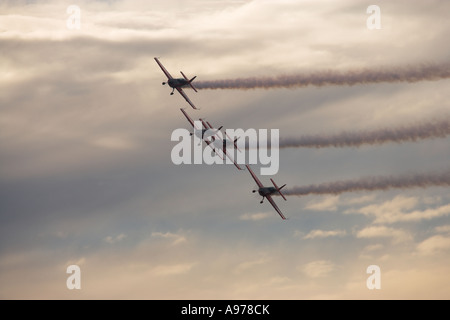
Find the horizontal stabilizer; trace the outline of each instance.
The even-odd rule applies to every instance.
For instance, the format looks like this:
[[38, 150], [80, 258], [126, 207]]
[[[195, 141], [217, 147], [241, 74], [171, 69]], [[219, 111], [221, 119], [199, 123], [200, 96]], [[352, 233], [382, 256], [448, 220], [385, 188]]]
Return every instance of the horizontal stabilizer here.
[[185, 80], [189, 81], [188, 82], [188, 83], [192, 89], [196, 92], [198, 92], [196, 88], [193, 86], [192, 81], [198, 76], [195, 76], [191, 79], [189, 80], [186, 76], [182, 71], [180, 71]]
[[281, 193], [281, 189], [285, 187], [286, 185], [287, 184], [282, 185], [284, 186], [278, 187], [276, 184], [273, 179], [270, 179], [274, 186], [277, 190], [278, 192], [286, 202], [287, 200], [283, 194]]

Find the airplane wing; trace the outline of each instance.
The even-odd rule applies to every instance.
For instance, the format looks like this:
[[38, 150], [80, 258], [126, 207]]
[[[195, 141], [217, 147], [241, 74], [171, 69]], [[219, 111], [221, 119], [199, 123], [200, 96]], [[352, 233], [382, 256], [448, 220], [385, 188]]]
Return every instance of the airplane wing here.
[[233, 161], [233, 162], [235, 166], [238, 170], [243, 170], [231, 156], [226, 152], [226, 148], [222, 148], [224, 149], [222, 150], [225, 155], [232, 161]]
[[268, 196], [265, 196], [268, 201], [270, 202], [273, 207], [281, 217], [284, 220], [286, 220], [286, 218], [282, 213], [280, 209], [278, 207], [275, 202], [270, 195], [266, 195]]
[[188, 97], [184, 91], [179, 87], [176, 87], [177, 90], [184, 98], [192, 107], [194, 109], [198, 110], [192, 102]]
[[173, 78], [170, 74], [165, 68], [162, 64], [158, 59], [159, 58], [154, 57], [156, 58], [154, 58], [155, 60], [158, 64], [164, 73], [167, 77], [169, 79], [173, 79]]
[[[217, 137], [217, 143], [220, 143], [216, 147], [220, 148], [225, 156], [229, 158], [234, 164], [238, 170], [243, 170], [237, 163], [233, 158], [231, 155], [226, 152], [226, 147], [223, 146], [223, 139], [224, 138], [220, 137], [216, 132], [215, 137]], [[205, 129], [214, 129], [214, 128], [209, 122], [202, 119], [200, 119], [202, 122]]]
[[[195, 127], [195, 123], [189, 115], [185, 112], [183, 108], [180, 108], [180, 109], [188, 121], [192, 126], [194, 129], [195, 130], [203, 130], [200, 128]], [[210, 141], [206, 139], [203, 139], [204, 142], [213, 149], [214, 152], [222, 159], [224, 158], [216, 151], [220, 149], [214, 147], [214, 145], [213, 141]]]
[[194, 122], [184, 110], [185, 109], [181, 108], [180, 109], [184, 115], [187, 119], [190, 124], [191, 124], [194, 129], [199, 129], [195, 127], [195, 123]]
[[219, 156], [219, 158], [223, 160], [224, 159], [223, 156], [221, 156], [219, 152], [217, 151], [222, 149], [218, 148], [216, 148], [214, 144], [214, 140], [211, 141], [207, 139], [204, 139], [205, 143], [212, 148], [213, 152]]
[[258, 186], [258, 187], [262, 188], [264, 187], [263, 185], [257, 177], [253, 172], [249, 166], [250, 165], [245, 165], [248, 170], [257, 184]]
[[202, 119], [198, 119], [202, 122], [204, 129], [213, 129], [213, 127], [206, 121]]

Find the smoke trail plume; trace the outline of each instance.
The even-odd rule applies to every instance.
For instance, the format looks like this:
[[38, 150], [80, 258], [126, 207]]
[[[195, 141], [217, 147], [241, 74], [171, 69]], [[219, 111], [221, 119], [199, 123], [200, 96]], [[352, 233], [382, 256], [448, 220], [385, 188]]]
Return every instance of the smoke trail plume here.
[[367, 68], [344, 71], [337, 71], [329, 70], [313, 72], [303, 74], [285, 75], [281, 75], [273, 77], [257, 77], [202, 81], [197, 81], [195, 85], [200, 89], [231, 89], [282, 88], [296, 88], [310, 86], [344, 85], [351, 86], [359, 84], [379, 83], [386, 82], [390, 83], [401, 82], [413, 82], [437, 80], [450, 78], [450, 63], [442, 64], [423, 64], [411, 65], [400, 67], [391, 67]]
[[364, 145], [372, 145], [381, 144], [389, 142], [415, 142], [419, 140], [434, 138], [443, 138], [450, 134], [450, 119], [445, 119], [441, 120], [437, 120], [421, 123], [414, 125], [395, 128], [386, 128], [378, 130], [368, 131], [347, 131], [333, 135], [305, 135], [295, 138], [281, 138], [279, 144], [279, 148], [298, 148], [302, 147], [311, 148], [338, 147], [348, 147], [346, 146], [358, 147]]
[[369, 191], [395, 189], [417, 188], [415, 187], [425, 188], [433, 186], [450, 186], [450, 171], [441, 173], [415, 174], [395, 176], [366, 177], [356, 180], [347, 180], [304, 186], [297, 186], [284, 190], [283, 194], [291, 196], [291, 195], [302, 196], [312, 194], [332, 194], [336, 195], [346, 192]]

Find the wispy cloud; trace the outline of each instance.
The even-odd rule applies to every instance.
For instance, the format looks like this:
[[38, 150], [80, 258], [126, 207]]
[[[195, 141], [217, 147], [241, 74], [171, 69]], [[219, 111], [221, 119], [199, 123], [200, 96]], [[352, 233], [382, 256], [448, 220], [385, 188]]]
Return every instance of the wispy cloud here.
[[406, 231], [399, 229], [391, 228], [384, 226], [370, 226], [356, 232], [356, 238], [365, 238], [369, 239], [374, 238], [391, 238], [393, 243], [401, 243], [413, 240], [412, 239], [412, 235]]
[[336, 267], [331, 261], [327, 260], [316, 260], [318, 261], [313, 261], [302, 266], [299, 269], [309, 277], [312, 278], [322, 278], [328, 276], [332, 271], [336, 269]]
[[158, 276], [169, 276], [180, 275], [188, 273], [192, 268], [195, 264], [196, 263], [179, 263], [181, 264], [160, 265], [157, 266], [151, 269], [152, 273]]
[[435, 227], [435, 231], [438, 233], [450, 233], [450, 225], [441, 225], [443, 226], [439, 226]]
[[346, 235], [346, 231], [344, 230], [327, 230], [329, 231], [323, 230], [311, 230], [307, 235], [302, 238], [305, 239], [311, 239], [320, 238], [337, 237], [341, 237]]
[[306, 206], [305, 205], [305, 209], [316, 211], [336, 211], [339, 203], [339, 196], [327, 196], [329, 197], [324, 197], [324, 199], [317, 200], [308, 202]]
[[400, 195], [393, 199], [380, 204], [373, 204], [357, 209], [348, 210], [347, 213], [351, 212], [358, 213], [373, 217], [375, 218], [374, 223], [381, 224], [391, 224], [399, 222], [416, 222], [424, 220], [429, 220], [450, 215], [450, 204], [440, 206], [423, 210], [412, 210], [422, 202], [420, 198], [414, 197], [407, 197]]
[[121, 241], [127, 237], [124, 233], [122, 233], [116, 236], [108, 236], [104, 238], [104, 241], [110, 244], [113, 244]]
[[160, 232], [152, 232], [151, 236], [154, 238], [160, 238], [170, 240], [171, 244], [173, 245], [177, 245], [183, 243], [187, 241], [184, 235], [179, 234], [175, 233], [167, 232], [164, 233]]
[[261, 258], [253, 260], [245, 261], [238, 264], [237, 266], [234, 270], [234, 272], [239, 274], [240, 273], [253, 270], [255, 268], [263, 268], [265, 264], [269, 263], [270, 262], [270, 258], [265, 257], [261, 257]]
[[424, 255], [427, 256], [439, 254], [443, 252], [448, 251], [450, 250], [450, 236], [438, 235], [436, 235], [426, 239], [417, 245], [417, 251], [420, 255]]
[[245, 220], [256, 221], [270, 218], [274, 215], [272, 213], [266, 212], [261, 212], [259, 213], [247, 213], [243, 214], [238, 218], [241, 220]]

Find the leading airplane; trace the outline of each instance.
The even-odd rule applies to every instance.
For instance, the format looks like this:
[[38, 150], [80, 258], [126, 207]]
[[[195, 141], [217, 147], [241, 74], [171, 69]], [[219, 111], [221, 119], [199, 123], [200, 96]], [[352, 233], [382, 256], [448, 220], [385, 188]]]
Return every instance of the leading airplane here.
[[281, 193], [281, 189], [287, 185], [285, 184], [280, 187], [277, 186], [273, 179], [270, 179], [274, 186], [275, 187], [264, 187], [263, 185], [248, 165], [246, 165], [247, 168], [253, 178], [257, 184], [258, 186], [258, 190], [254, 190], [252, 191], [253, 193], [257, 192], [264, 198], [260, 201], [261, 205], [266, 198], [284, 221], [286, 218], [276, 204], [272, 198], [272, 195], [277, 194], [281, 195], [285, 201], [287, 201], [286, 200], [285, 196]]
[[192, 82], [196, 77], [195, 75], [192, 79], [188, 79], [183, 72], [180, 71], [183, 77], [184, 78], [173, 78], [158, 59], [158, 58], [154, 57], [155, 60], [162, 70], [166, 76], [167, 76], [168, 80], [167, 82], [162, 82], [162, 85], [168, 84], [172, 89], [172, 91], [169, 95], [173, 95], [175, 88], [184, 98], [192, 107], [192, 108], [197, 109], [195, 106], [182, 89], [184, 87], [190, 86], [197, 93], [197, 89], [193, 86]]

